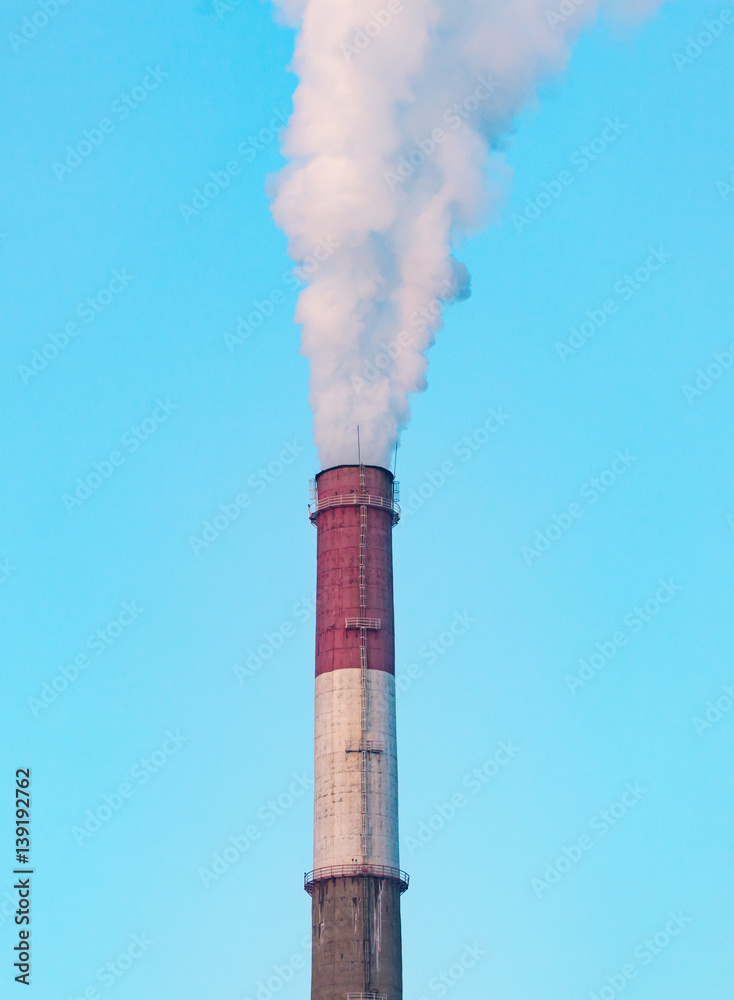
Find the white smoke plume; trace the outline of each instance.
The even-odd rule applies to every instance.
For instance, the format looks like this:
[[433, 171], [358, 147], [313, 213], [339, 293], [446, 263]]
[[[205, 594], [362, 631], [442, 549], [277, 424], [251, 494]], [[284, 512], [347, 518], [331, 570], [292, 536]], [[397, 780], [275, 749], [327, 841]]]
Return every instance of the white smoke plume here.
[[289, 253], [310, 274], [295, 314], [303, 329], [302, 352], [310, 359], [314, 434], [323, 467], [356, 462], [358, 425], [364, 462], [389, 467], [392, 450], [409, 418], [409, 396], [425, 388], [426, 354], [442, 324], [443, 304], [469, 295], [468, 273], [451, 253], [458, 238], [480, 224], [500, 198], [502, 177], [509, 173], [498, 147], [543, 80], [564, 71], [575, 37], [603, 11], [634, 21], [652, 13], [664, 0], [275, 0], [287, 18], [300, 26], [293, 68], [301, 79], [294, 96], [294, 113], [284, 138], [284, 152], [290, 162], [277, 181], [273, 217], [289, 237]]

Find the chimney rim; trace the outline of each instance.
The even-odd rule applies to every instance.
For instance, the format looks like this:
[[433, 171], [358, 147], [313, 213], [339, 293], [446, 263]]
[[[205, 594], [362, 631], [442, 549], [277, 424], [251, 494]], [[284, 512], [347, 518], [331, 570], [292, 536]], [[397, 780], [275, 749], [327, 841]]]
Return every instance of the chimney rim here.
[[[335, 471], [339, 469], [359, 469], [361, 466], [357, 463], [345, 463], [324, 469], [317, 473], [315, 477], [316, 481], [325, 473]], [[363, 467], [367, 469], [375, 469], [386, 473], [389, 477], [390, 481], [394, 481], [394, 474], [388, 469], [378, 465], [363, 463]]]

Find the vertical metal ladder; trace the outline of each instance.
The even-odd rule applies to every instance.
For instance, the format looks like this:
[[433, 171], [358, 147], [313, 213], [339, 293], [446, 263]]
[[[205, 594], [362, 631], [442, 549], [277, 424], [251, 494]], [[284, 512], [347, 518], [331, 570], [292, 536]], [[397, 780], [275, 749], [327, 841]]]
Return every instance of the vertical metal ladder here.
[[[371, 852], [371, 828], [369, 812], [369, 755], [366, 751], [368, 736], [370, 729], [370, 695], [368, 683], [367, 638], [367, 628], [361, 627], [359, 631], [361, 698], [361, 727], [360, 732], [361, 754], [362, 836], [362, 863], [368, 863]], [[366, 619], [367, 602], [366, 581], [367, 506], [360, 506], [360, 528], [358, 578], [360, 611], [360, 619]], [[360, 491], [362, 496], [366, 495], [365, 467], [360, 464]]]
[[[361, 844], [362, 850], [362, 864], [368, 864], [371, 854], [371, 828], [369, 810], [369, 761], [370, 755], [367, 751], [370, 717], [370, 695], [368, 683], [367, 629], [361, 626], [359, 633], [361, 695], [361, 723], [360, 742], [362, 826]], [[367, 613], [366, 573], [367, 531], [367, 506], [360, 506], [360, 531], [358, 576], [360, 611], [359, 615], [362, 620], [366, 619]], [[363, 895], [363, 938], [364, 944], [365, 990], [370, 990], [372, 985], [372, 948], [368, 883], [365, 881]], [[360, 496], [366, 496], [365, 466], [360, 463]]]

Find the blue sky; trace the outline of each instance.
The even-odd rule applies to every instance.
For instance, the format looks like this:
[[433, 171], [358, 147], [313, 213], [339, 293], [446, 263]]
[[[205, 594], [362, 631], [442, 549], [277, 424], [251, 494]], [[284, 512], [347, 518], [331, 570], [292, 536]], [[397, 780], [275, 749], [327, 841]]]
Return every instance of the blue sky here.
[[[2, 474], [0, 552], [5, 860], [0, 880], [3, 996], [12, 992], [10, 801], [15, 767], [33, 772], [33, 997], [56, 1000], [85, 996], [138, 1000], [294, 1000], [308, 996], [309, 901], [300, 884], [311, 855], [314, 532], [307, 520], [308, 481], [317, 469], [285, 241], [270, 219], [266, 182], [281, 163], [275, 132], [290, 109], [293, 33], [274, 24], [269, 4], [235, 3], [219, 17], [208, 3], [65, 3], [27, 42], [10, 39], [40, 5], [16, 0], [0, 14], [3, 172], [0, 200]], [[458, 248], [473, 277], [473, 297], [451, 310], [431, 357], [428, 393], [416, 398], [397, 464], [408, 514], [395, 532], [402, 862], [413, 878], [403, 906], [406, 1000], [426, 997], [579, 1000], [622, 988], [629, 998], [729, 1000], [732, 976], [731, 778], [734, 509], [732, 454], [734, 192], [726, 194], [734, 165], [733, 23], [688, 63], [674, 59], [722, 5], [674, 3], [634, 35], [601, 26], [582, 36], [566, 76], [545, 87], [506, 144], [515, 179], [497, 221]], [[231, 351], [223, 336], [255, 309], [271, 315]], [[221, 182], [196, 215], [184, 211], [214, 172]], [[595, 330], [570, 353], [559, 348], [586, 322]], [[527, 210], [566, 171], [559, 196]], [[605, 147], [592, 162], [582, 151], [606, 131]], [[229, 847], [216, 878], [201, 877]]]

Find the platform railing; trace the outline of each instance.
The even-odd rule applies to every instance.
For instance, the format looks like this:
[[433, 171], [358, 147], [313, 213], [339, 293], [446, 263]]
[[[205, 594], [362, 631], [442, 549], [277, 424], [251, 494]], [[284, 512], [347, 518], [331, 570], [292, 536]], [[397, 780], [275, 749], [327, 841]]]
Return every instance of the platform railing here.
[[340, 495], [333, 495], [317, 499], [309, 505], [309, 514], [311, 521], [315, 522], [322, 511], [335, 508], [349, 506], [367, 506], [387, 510], [391, 512], [393, 520], [393, 525], [397, 523], [400, 517], [400, 508], [394, 499], [384, 497], [379, 495], [351, 493]]
[[394, 867], [356, 863], [347, 865], [328, 866], [305, 873], [304, 878], [304, 888], [309, 894], [313, 893], [314, 887], [318, 882], [334, 878], [351, 877], [374, 877], [390, 879], [399, 883], [401, 894], [408, 890], [409, 884], [409, 875], [405, 872]]
[[377, 631], [381, 629], [381, 619], [361, 617], [350, 617], [345, 619], [345, 629], [358, 629], [375, 630]]

